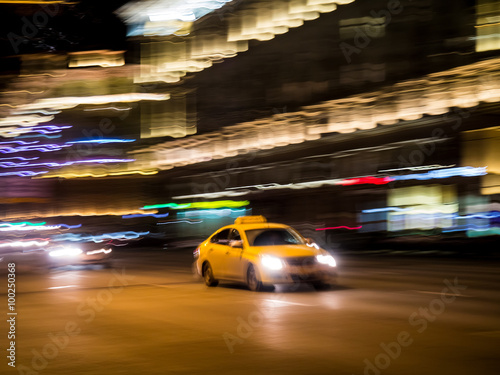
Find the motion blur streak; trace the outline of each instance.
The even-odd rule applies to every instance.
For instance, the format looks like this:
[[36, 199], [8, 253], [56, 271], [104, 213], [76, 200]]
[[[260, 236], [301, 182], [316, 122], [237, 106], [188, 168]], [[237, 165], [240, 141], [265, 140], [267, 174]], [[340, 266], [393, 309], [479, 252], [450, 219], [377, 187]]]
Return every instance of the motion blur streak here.
[[360, 229], [363, 227], [361, 226], [354, 227], [342, 226], [335, 226], [337, 227], [333, 227], [317, 228], [314, 230], [318, 231], [329, 230], [342, 229], [355, 230]]
[[179, 218], [210, 218], [231, 217], [236, 218], [240, 216], [246, 216], [251, 214], [251, 209], [230, 209], [227, 208], [223, 209], [210, 209], [192, 210], [188, 210], [177, 213]]
[[0, 248], [10, 247], [14, 248], [19, 247], [25, 248], [30, 247], [41, 247], [46, 245], [50, 242], [47, 240], [43, 241], [37, 240], [23, 240], [19, 241], [1, 242], [0, 243]]
[[224, 200], [222, 201], [202, 202], [198, 202], [182, 204], [171, 203], [152, 205], [148, 205], [141, 208], [144, 209], [167, 208], [178, 209], [195, 208], [199, 209], [220, 208], [233, 208], [245, 206], [250, 204], [250, 202], [246, 200], [244, 201], [238, 201]]
[[[299, 111], [283, 114], [279, 113], [269, 117], [230, 126], [219, 131], [155, 145], [132, 151], [143, 164], [162, 169], [166, 169], [234, 156], [257, 150], [264, 150], [319, 139], [321, 134], [334, 132], [345, 133], [374, 128], [378, 125], [395, 125], [399, 120], [414, 119], [417, 110], [419, 119], [425, 115], [439, 115], [447, 113], [452, 107], [467, 108], [476, 106], [481, 102], [487, 103], [496, 101], [498, 97], [498, 84], [500, 73], [497, 68], [500, 64], [500, 58], [493, 58], [488, 60], [482, 61], [426, 76], [417, 80], [411, 80], [380, 90], [304, 107]], [[472, 86], [465, 94], [462, 86], [455, 83], [463, 80]], [[441, 92], [448, 92], [449, 96], [441, 100]], [[326, 117], [330, 120], [325, 124], [321, 124], [321, 120]], [[389, 97], [395, 100], [384, 100]], [[416, 103], [415, 97], [419, 98]]]
[[114, 239], [117, 240], [123, 240], [136, 239], [140, 237], [148, 235], [151, 232], [147, 231], [143, 232], [127, 231], [120, 232], [106, 233], [99, 235], [89, 235], [83, 234], [67, 233], [53, 236], [53, 241], [57, 241], [86, 242], [92, 241], [98, 243], [108, 240]]

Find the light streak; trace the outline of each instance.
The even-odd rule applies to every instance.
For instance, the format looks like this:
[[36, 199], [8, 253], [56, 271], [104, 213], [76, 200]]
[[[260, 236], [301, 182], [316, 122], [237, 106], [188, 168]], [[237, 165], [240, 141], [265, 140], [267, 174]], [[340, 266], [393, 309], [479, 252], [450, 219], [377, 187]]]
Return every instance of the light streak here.
[[338, 184], [340, 185], [347, 186], [363, 184], [373, 184], [378, 185], [387, 184], [390, 182], [394, 181], [394, 178], [390, 177], [378, 177], [368, 176], [366, 177], [354, 178], [341, 180]]
[[146, 175], [153, 175], [158, 173], [158, 170], [132, 170], [130, 171], [107, 172], [101, 173], [95, 173], [91, 172], [81, 173], [62, 173], [50, 172], [43, 176], [35, 177], [36, 178], [75, 178], [90, 177], [97, 178], [109, 176], [118, 176], [135, 174]]
[[49, 139], [54, 139], [61, 138], [61, 136], [60, 134], [56, 135], [52, 135], [40, 134], [34, 134], [36, 135], [31, 135], [15, 136], [18, 138], [41, 138], [41, 137]]
[[362, 213], [369, 213], [388, 212], [394, 211], [397, 212], [404, 212], [412, 210], [414, 208], [408, 208], [390, 207], [386, 207], [382, 208], [379, 208], [363, 210], [362, 209]]
[[414, 180], [412, 179], [421, 180], [440, 179], [460, 176], [461, 177], [469, 177], [482, 176], [487, 174], [486, 169], [488, 167], [482, 167], [476, 168], [468, 166], [467, 167], [449, 168], [450, 169], [433, 170], [426, 173], [414, 174], [395, 176], [390, 177], [394, 180]]
[[60, 97], [40, 99], [32, 103], [21, 105], [17, 108], [20, 110], [35, 110], [51, 108], [52, 109], [70, 109], [80, 105], [85, 105], [104, 104], [122, 102], [135, 102], [144, 100], [151, 101], [161, 101], [168, 100], [171, 96], [168, 94], [142, 93], [126, 93], [122, 94], [115, 94], [91, 96], [65, 97]]
[[8, 227], [15, 226], [42, 226], [46, 224], [46, 222], [35, 223], [24, 221], [22, 222], [13, 222], [15, 223], [9, 222], [0, 222], [0, 227], [1, 227], [10, 226]]
[[462, 167], [434, 170], [424, 173], [418, 174], [400, 175], [380, 177], [372, 176], [355, 177], [342, 179], [329, 179], [295, 183], [284, 184], [272, 183], [231, 187], [225, 191], [202, 194], [175, 196], [175, 199], [215, 198], [245, 195], [253, 192], [249, 189], [267, 190], [284, 189], [303, 189], [318, 188], [324, 186], [333, 186], [337, 185], [346, 186], [368, 184], [382, 185], [398, 180], [410, 180], [414, 179], [421, 180], [438, 179], [454, 177], [470, 177], [486, 175], [486, 171], [487, 167], [482, 167], [476, 168], [468, 166]]
[[329, 230], [342, 229], [355, 230], [360, 229], [363, 227], [361, 226], [356, 227], [340, 226], [335, 226], [337, 227], [333, 227], [317, 228], [314, 230], [318, 231]]
[[145, 206], [140, 209], [148, 210], [151, 209], [166, 208], [179, 209], [190, 208], [190, 204], [183, 204], [169, 203], [165, 203], [167, 204], [148, 205]]
[[26, 161], [30, 161], [39, 159], [39, 157], [26, 158], [24, 157], [6, 157], [8, 158], [4, 158], [0, 159], [0, 160], [4, 161], [2, 160], [9, 160], [13, 159]]
[[52, 209], [49, 211], [33, 211], [18, 213], [11, 213], [0, 211], [0, 219], [7, 220], [11, 220], [15, 218], [22, 220], [29, 218], [37, 219], [42, 216], [46, 218], [51, 217], [84, 216], [121, 216], [126, 214], [139, 213], [151, 213], [153, 212], [148, 212], [137, 209], [132, 209], [128, 208], [126, 209], [89, 209], [85, 210], [83, 209], [78, 210], [74, 209]]
[[0, 131], [1, 127], [10, 126], [24, 126], [22, 127], [30, 126], [34, 126], [40, 124], [38, 123], [46, 122], [50, 121], [54, 119], [53, 115], [49, 116], [29, 115], [25, 115], [21, 116], [12, 116], [0, 119]]
[[24, 248], [33, 247], [38, 247], [45, 246], [50, 243], [49, 242], [48, 240], [24, 240], [20, 241], [2, 242], [0, 244], [0, 248], [7, 247], [20, 247]]
[[0, 177], [11, 176], [28, 177], [32, 177], [43, 174], [47, 173], [47, 171], [36, 172], [32, 171], [18, 171], [14, 172], [4, 172], [0, 173]]
[[62, 126], [56, 125], [38, 125], [30, 129], [38, 130], [41, 129], [52, 131], [60, 131], [71, 128], [73, 127], [70, 125], [60, 125]]
[[163, 214], [137, 214], [123, 215], [122, 218], [124, 219], [128, 219], [144, 217], [145, 217], [164, 218], [170, 215], [168, 214], [170, 213], [167, 213]]
[[471, 225], [463, 225], [455, 227], [453, 227], [450, 229], [443, 229], [442, 232], [445, 233], [457, 232], [466, 231], [486, 231], [495, 227], [490, 226], [489, 224], [485, 225], [473, 225], [469, 224]]
[[222, 209], [212, 209], [192, 210], [182, 211], [178, 213], [178, 217], [181, 218], [199, 217], [204, 218], [213, 218], [228, 217], [232, 217], [247, 216], [251, 210], [243, 208], [241, 209], [234, 209], [224, 208]]
[[0, 0], [0, 4], [21, 4], [19, 5], [26, 4], [37, 4], [41, 5], [50, 4], [69, 4], [67, 5], [73, 4], [77, 4], [77, 2], [70, 2], [63, 0]]
[[52, 225], [32, 226], [28, 226], [20, 225], [22, 226], [1, 227], [0, 225], [0, 231], [6, 232], [10, 232], [12, 231], [16, 232], [18, 231], [22, 232], [31, 231], [37, 231], [54, 230], [64, 228], [68, 229], [72, 229], [81, 227], [81, 224], [72, 226], [71, 225], [61, 224], [55, 224], [57, 225]]
[[36, 113], [40, 113], [43, 115], [53, 115], [61, 113], [61, 111], [52, 111], [40, 109], [41, 110], [23, 111], [15, 111], [14, 114], [18, 115], [31, 114]]
[[[30, 151], [48, 152], [59, 151], [66, 147], [70, 147], [71, 145], [46, 144], [45, 144], [30, 144], [25, 146], [13, 147], [5, 147], [7, 146], [0, 147], [0, 152], [5, 154], [21, 152], [32, 152]], [[39, 142], [38, 140], [33, 142]]]
[[178, 196], [174, 196], [173, 199], [195, 199], [199, 198], [210, 199], [215, 199], [225, 197], [233, 197], [246, 195], [252, 191], [248, 190], [244, 190], [242, 191], [225, 191], [210, 193], [206, 193], [187, 195]]
[[224, 201], [200, 202], [189, 203], [183, 204], [171, 203], [152, 205], [148, 205], [141, 208], [144, 209], [168, 208], [177, 209], [185, 209], [189, 208], [194, 209], [199, 209], [222, 208], [235, 208], [245, 206], [250, 204], [250, 202], [246, 200], [244, 201], [240, 201], [222, 200]]
[[20, 145], [31, 145], [39, 143], [39, 141], [33, 141], [29, 142], [23, 141], [18, 141], [12, 140], [14, 141], [4, 141], [0, 142], [0, 146], [2, 144], [10, 144], [14, 143]]
[[408, 170], [415, 171], [424, 170], [439, 169], [455, 167], [456, 165], [457, 164], [453, 164], [446, 166], [440, 165], [434, 164], [436, 165], [418, 166], [411, 167], [397, 168], [391, 169], [379, 170], [379, 172], [391, 172]]
[[[27, 134], [32, 133], [38, 133], [39, 135], [24, 136], [24, 138], [39, 136], [44, 136], [47, 138], [56, 138], [60, 137], [60, 134], [62, 130], [71, 128], [72, 126], [40, 125], [30, 127], [20, 127], [5, 129], [8, 132], [3, 135], [9, 137], [16, 137]], [[55, 136], [47, 136], [50, 134], [55, 134]]]
[[100, 249], [96, 250], [88, 251], [87, 250], [86, 255], [92, 255], [101, 253], [108, 254], [112, 252], [112, 250], [110, 249]]
[[7, 168], [13, 168], [29, 166], [30, 167], [37, 167], [44, 166], [52, 168], [55, 168], [69, 166], [76, 164], [97, 164], [120, 163], [132, 162], [136, 159], [91, 159], [87, 160], [83, 160], [63, 162], [63, 163], [54, 162], [32, 163], [32, 164], [25, 162], [21, 163], [7, 162], [0, 162], [0, 167]]
[[91, 144], [95, 143], [99, 144], [116, 143], [127, 143], [137, 141], [134, 139], [109, 139], [101, 138], [103, 139], [99, 139], [81, 140], [77, 141], [65, 142], [68, 144], [72, 144], [89, 143]]
[[157, 225], [174, 224], [183, 223], [194, 224], [198, 224], [203, 222], [203, 220], [191, 220], [185, 219], [187, 220], [178, 220], [165, 222], [161, 222], [157, 223]]
[[122, 108], [116, 107], [110, 106], [112, 107], [107, 107], [91, 108], [87, 108], [83, 110], [86, 111], [97, 111], [108, 110], [123, 111], [127, 111], [131, 109], [132, 109], [132, 107]]
[[149, 231], [144, 232], [126, 231], [121, 232], [117, 232], [107, 233], [99, 235], [86, 235], [70, 233], [65, 234], [57, 235], [53, 237], [53, 241], [60, 241], [83, 242], [89, 242], [91, 241], [97, 243], [112, 239], [122, 240], [135, 239], [149, 234]]

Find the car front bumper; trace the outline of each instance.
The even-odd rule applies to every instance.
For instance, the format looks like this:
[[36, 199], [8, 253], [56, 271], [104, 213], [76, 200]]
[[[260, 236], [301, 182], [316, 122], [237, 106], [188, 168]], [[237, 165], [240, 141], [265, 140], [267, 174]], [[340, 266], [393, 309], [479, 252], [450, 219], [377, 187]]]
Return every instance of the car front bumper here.
[[94, 254], [90, 255], [84, 254], [79, 254], [81, 255], [70, 257], [49, 257], [49, 264], [53, 266], [79, 265], [92, 264], [109, 264], [112, 260], [111, 255], [107, 254]]
[[284, 284], [307, 283], [315, 283], [320, 282], [328, 284], [336, 284], [338, 275], [336, 267], [322, 266], [316, 266], [312, 267], [285, 267], [279, 271], [261, 270], [261, 281], [265, 284]]

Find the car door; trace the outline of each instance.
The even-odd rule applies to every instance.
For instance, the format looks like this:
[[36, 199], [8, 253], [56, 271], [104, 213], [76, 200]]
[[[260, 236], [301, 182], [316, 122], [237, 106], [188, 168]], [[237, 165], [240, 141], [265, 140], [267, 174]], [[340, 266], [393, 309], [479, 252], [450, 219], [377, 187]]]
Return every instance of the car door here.
[[226, 277], [226, 267], [227, 257], [226, 253], [229, 248], [229, 236], [231, 229], [225, 229], [213, 235], [210, 241], [208, 247], [206, 258], [211, 264], [214, 275], [217, 279]]
[[[226, 268], [225, 273], [227, 278], [240, 281], [245, 281], [244, 268], [244, 260], [242, 259], [242, 255], [244, 250], [241, 236], [238, 230], [233, 228], [229, 234], [229, 245], [227, 250], [225, 254], [226, 258], [225, 266]], [[236, 244], [239, 246], [234, 246]]]

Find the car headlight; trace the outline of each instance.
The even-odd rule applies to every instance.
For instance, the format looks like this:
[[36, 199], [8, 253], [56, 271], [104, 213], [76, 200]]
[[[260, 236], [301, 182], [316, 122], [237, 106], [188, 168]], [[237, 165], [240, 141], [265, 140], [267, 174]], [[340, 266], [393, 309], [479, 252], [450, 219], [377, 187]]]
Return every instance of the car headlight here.
[[86, 252], [86, 255], [93, 255], [101, 253], [106, 254], [108, 254], [112, 252], [112, 249], [107, 249], [103, 248], [101, 249], [89, 251]]
[[82, 250], [78, 248], [74, 247], [65, 247], [67, 248], [56, 249], [58, 250], [53, 250], [49, 252], [49, 256], [54, 257], [69, 257], [76, 256], [82, 253]]
[[261, 261], [262, 265], [267, 268], [273, 270], [279, 270], [283, 268], [283, 262], [278, 258], [274, 256], [267, 255], [263, 255]]
[[332, 255], [323, 255], [321, 254], [316, 256], [317, 260], [319, 263], [328, 265], [332, 267], [336, 267], [336, 262]]

